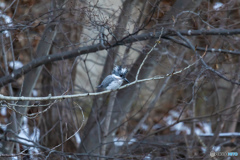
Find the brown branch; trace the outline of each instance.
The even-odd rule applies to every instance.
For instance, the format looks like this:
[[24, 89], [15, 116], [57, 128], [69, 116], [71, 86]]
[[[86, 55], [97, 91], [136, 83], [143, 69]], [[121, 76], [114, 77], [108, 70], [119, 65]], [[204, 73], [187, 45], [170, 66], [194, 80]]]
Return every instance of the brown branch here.
[[[157, 39], [161, 34], [161, 32], [155, 32], [157, 33], [149, 32], [151, 33], [146, 33], [139, 35], [135, 35], [130, 37], [126, 39], [123, 38], [123, 39], [116, 42], [112, 42], [104, 44], [105, 45], [97, 44], [85, 47], [81, 47], [73, 50], [55, 54], [47, 56], [43, 56], [36, 59], [23, 66], [23, 67], [12, 72], [12, 74], [0, 78], [0, 87], [4, 86], [5, 85], [14, 81], [23, 75], [27, 73], [32, 70], [32, 69], [42, 65], [45, 64], [52, 62], [57, 61], [74, 58], [80, 55], [91, 53], [106, 49], [109, 49], [117, 46], [135, 42], [140, 41], [142, 41], [152, 39]], [[231, 35], [240, 34], [240, 29], [227, 30], [223, 30], [215, 29], [213, 30], [191, 30], [177, 31], [182, 35], [190, 36], [207, 35], [226, 35], [224, 36]], [[172, 30], [168, 30], [164, 32], [163, 31], [162, 38], [167, 39], [169, 39], [168, 35], [169, 36], [177, 36], [176, 32]]]
[[226, 81], [231, 82], [233, 84], [235, 84], [240, 85], [240, 83], [236, 81], [233, 81], [233, 80], [226, 77], [221, 73], [214, 69], [208, 65], [206, 63], [203, 59], [198, 53], [195, 49], [195, 48], [189, 40], [183, 36], [180, 32], [176, 31], [177, 35], [188, 44], [195, 54], [200, 60], [202, 64], [205, 68], [206, 69], [212, 72], [218, 76]]
[[[198, 51], [214, 52], [216, 52], [225, 54], [240, 55], [240, 51], [235, 51], [222, 49], [218, 48], [220, 49], [212, 48], [207, 48], [207, 51], [206, 48], [202, 47], [196, 47], [195, 49]], [[190, 49], [192, 48], [187, 44], [181, 41], [170, 36], [166, 36], [163, 38], [170, 40], [175, 43], [186, 47]]]

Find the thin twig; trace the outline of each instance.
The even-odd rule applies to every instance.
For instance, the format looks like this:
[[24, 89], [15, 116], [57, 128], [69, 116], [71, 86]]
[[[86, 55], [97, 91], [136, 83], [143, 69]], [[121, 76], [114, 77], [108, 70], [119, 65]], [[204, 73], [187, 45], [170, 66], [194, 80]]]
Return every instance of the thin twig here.
[[162, 28], [161, 32], [157, 40], [154, 45], [146, 55], [138, 70], [135, 78], [136, 82], [138, 79], [138, 77], [141, 69], [149, 55], [153, 50], [160, 42], [160, 41], [164, 28]]
[[[136, 35], [130, 36], [130, 37], [123, 40], [117, 42], [113, 41], [109, 43], [106, 47], [104, 47], [100, 44], [95, 44], [90, 46], [82, 47], [69, 51], [54, 54], [40, 57], [32, 61], [25, 65], [21, 68], [13, 71], [10, 75], [1, 77], [0, 80], [0, 87], [1, 87], [9, 83], [14, 81], [23, 75], [31, 71], [32, 69], [42, 65], [45, 64], [56, 61], [62, 61], [62, 60], [74, 58], [80, 55], [91, 53], [95, 53], [97, 51], [108, 49], [121, 45], [136, 42], [152, 39], [158, 39], [161, 34], [161, 32], [157, 32], [155, 33], [151, 32], [149, 33], [145, 33], [140, 35]], [[214, 29], [212, 30], [186, 30], [180, 31], [178, 32], [182, 35], [192, 36], [207, 35], [233, 35], [240, 34], [240, 29], [227, 30], [221, 29]], [[166, 36], [178, 36], [175, 32], [171, 30], [168, 30], [163, 33], [162, 34], [162, 38], [167, 39], [169, 38]], [[233, 51], [236, 55], [238, 53], [234, 51]], [[228, 52], [231, 54], [231, 51]]]
[[203, 57], [201, 57], [195, 49], [195, 48], [190, 41], [186, 38], [179, 32], [175, 31], [179, 37], [185, 41], [191, 48], [196, 55], [200, 60], [204, 67], [208, 70], [209, 70], [214, 73], [221, 78], [228, 82], [232, 82], [230, 83], [240, 85], [240, 83], [236, 81], [234, 81], [230, 79], [229, 79], [226, 77], [221, 73], [217, 71], [208, 65], [206, 63], [203, 59]]
[[107, 145], [106, 145], [109, 132], [109, 130], [111, 119], [113, 109], [115, 100], [116, 99], [117, 91], [115, 91], [111, 93], [110, 96], [108, 106], [106, 113], [106, 116], [105, 121], [103, 126], [103, 130], [102, 145], [103, 143], [101, 150], [101, 155], [104, 155], [102, 156], [106, 155], [107, 147]]
[[[112, 90], [107, 90], [105, 91], [93, 93], [85, 93], [69, 95], [53, 96], [50, 95], [46, 97], [16, 97], [0, 95], [0, 100], [4, 100], [9, 101], [11, 100], [16, 101], [41, 101], [60, 100], [72, 98], [86, 97], [91, 96], [95, 96], [110, 93], [111, 91]], [[197, 60], [197, 61], [178, 71], [175, 71], [175, 72], [160, 76], [156, 76], [149, 78], [139, 80], [131, 82], [117, 89], [120, 90], [130, 86], [135, 85], [135, 84], [144, 82], [154, 80], [158, 80], [163, 79], [167, 77], [179, 74], [195, 65], [199, 60]]]

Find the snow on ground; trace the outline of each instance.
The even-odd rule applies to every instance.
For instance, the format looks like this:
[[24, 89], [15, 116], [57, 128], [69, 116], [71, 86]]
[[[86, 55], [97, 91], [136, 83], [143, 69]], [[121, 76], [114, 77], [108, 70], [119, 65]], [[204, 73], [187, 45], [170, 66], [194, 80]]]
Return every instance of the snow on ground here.
[[[6, 25], [10, 27], [13, 26], [12, 20], [10, 16], [9, 18], [9, 16], [2, 13], [1, 9], [0, 10], [0, 19], [3, 19], [4, 23], [8, 24]], [[6, 30], [2, 32], [7, 36], [5, 37], [7, 37], [11, 36], [10, 35], [9, 31]], [[5, 8], [4, 7], [5, 4], [1, 2], [0, 3], [0, 8]]]
[[125, 139], [123, 138], [114, 137], [113, 139], [115, 147], [116, 146], [122, 146], [124, 143]]
[[[231, 132], [227, 133], [219, 133], [219, 137], [240, 137], [240, 133], [238, 132]], [[197, 135], [207, 137], [210, 136], [214, 136], [214, 134], [210, 132], [211, 133], [204, 133], [199, 134]]]
[[7, 114], [7, 107], [3, 107], [2, 105], [1, 111], [0, 111], [2, 116], [6, 116]]
[[219, 2], [216, 2], [213, 7], [214, 10], [219, 10], [224, 6], [223, 3]]
[[[176, 124], [171, 127], [171, 129], [173, 132], [174, 130], [177, 135], [181, 133], [182, 132], [184, 132], [189, 135], [190, 133], [191, 135], [191, 130], [189, 126], [186, 125], [182, 122], [180, 122]], [[212, 133], [211, 126], [211, 124], [210, 123], [206, 123], [202, 122], [204, 123], [198, 123], [198, 126], [201, 126], [199, 127], [195, 127], [195, 133], [199, 135], [199, 134], [208, 133]], [[172, 110], [168, 113], [170, 114], [166, 117], [164, 117], [164, 121], [165, 121], [167, 125], [171, 125], [175, 123], [176, 123], [176, 121], [180, 115], [180, 112], [179, 112]]]
[[32, 91], [33, 96], [36, 97], [38, 96], [38, 91], [34, 89]]
[[[173, 131], [177, 131], [176, 132], [177, 135], [181, 133], [182, 132], [186, 132], [186, 134], [190, 134], [191, 133], [191, 129], [182, 122], [180, 122], [171, 127], [172, 132]], [[171, 110], [170, 112], [169, 110], [169, 116], [165, 117], [164, 116], [164, 121], [168, 124], [166, 125], [171, 125], [176, 122], [175, 118], [176, 120], [180, 115], [180, 113], [176, 111]]]
[[79, 134], [77, 133], [76, 132], [75, 136], [77, 144], [80, 144], [81, 143], [81, 139]]
[[11, 61], [10, 60], [9, 65], [10, 68], [15, 70], [23, 67], [23, 66], [22, 62], [18, 61]]
[[141, 128], [145, 131], [147, 131], [149, 129], [148, 124], [147, 126], [144, 122], [141, 126]]
[[[38, 142], [38, 141], [40, 137], [40, 130], [36, 127], [34, 127], [33, 132], [31, 135], [29, 132], [28, 119], [25, 117], [23, 117], [23, 124], [21, 130], [21, 132], [17, 135], [22, 138], [24, 139], [20, 139], [19, 137], [19, 141], [21, 141], [21, 142], [29, 145], [33, 145], [33, 146], [35, 145], [31, 142], [29, 141], [37, 142]], [[37, 153], [39, 152], [37, 148], [35, 147], [28, 147], [22, 146], [29, 150], [30, 157], [32, 158], [34, 157], [31, 157], [33, 153]]]
[[151, 154], [149, 154], [142, 159], [144, 160], [151, 160]]
[[[126, 138], [120, 137], [122, 138], [114, 137], [113, 140], [115, 146], [123, 146], [126, 141]], [[130, 145], [137, 141], [135, 138], [132, 138], [132, 139], [128, 141], [129, 146]]]
[[0, 2], [0, 8], [2, 8], [2, 9], [6, 7], [6, 4], [4, 2]]

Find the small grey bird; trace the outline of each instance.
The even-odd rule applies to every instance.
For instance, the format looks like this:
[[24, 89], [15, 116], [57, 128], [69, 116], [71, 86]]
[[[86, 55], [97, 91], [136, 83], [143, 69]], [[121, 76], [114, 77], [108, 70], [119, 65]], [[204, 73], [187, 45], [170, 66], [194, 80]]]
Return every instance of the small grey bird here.
[[97, 88], [103, 88], [107, 90], [115, 90], [117, 89], [122, 85], [123, 81], [124, 80], [129, 83], [129, 82], [125, 77], [127, 72], [128, 72], [126, 68], [122, 68], [121, 66], [115, 66], [113, 70], [111, 75], [108, 75]]

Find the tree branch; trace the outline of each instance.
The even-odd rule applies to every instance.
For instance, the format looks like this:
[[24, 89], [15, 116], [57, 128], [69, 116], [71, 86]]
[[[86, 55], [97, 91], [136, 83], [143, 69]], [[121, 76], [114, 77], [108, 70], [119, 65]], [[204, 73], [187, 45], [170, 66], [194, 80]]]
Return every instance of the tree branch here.
[[236, 81], [234, 81], [230, 79], [229, 79], [226, 77], [221, 73], [214, 69], [208, 65], [206, 63], [203, 59], [198, 53], [195, 49], [195, 48], [192, 44], [187, 38], [183, 37], [183, 35], [179, 32], [176, 31], [176, 32], [180, 38], [186, 42], [188, 44], [195, 54], [200, 60], [204, 67], [208, 70], [209, 70], [214, 73], [218, 76], [226, 81], [231, 82], [233, 84], [235, 84], [240, 85], [240, 83]]
[[[111, 90], [107, 90], [105, 91], [93, 93], [85, 93], [70, 95], [53, 96], [52, 97], [50, 93], [48, 97], [19, 97], [5, 96], [0, 94], [0, 100], [11, 101], [43, 101], [56, 100], [60, 100], [72, 98], [77, 98], [81, 97], [94, 96], [105, 94], [113, 91]], [[144, 79], [136, 80], [123, 86], [122, 86], [116, 90], [120, 90], [122, 89], [138, 83], [144, 82], [152, 80], [158, 80], [181, 73], [186, 70], [195, 65], [199, 60], [198, 60], [184, 68], [178, 71], [175, 71], [175, 72], [160, 76], [156, 76], [149, 78]], [[20, 107], [24, 107], [26, 106], [22, 106]], [[28, 107], [27, 105], [26, 107]]]
[[[9, 75], [3, 76], [5, 77], [0, 78], [0, 87], [1, 87], [9, 83], [14, 81], [23, 75], [27, 73], [33, 69], [41, 65], [56, 61], [57, 61], [74, 58], [80, 55], [82, 55], [95, 52], [106, 49], [109, 49], [117, 46], [135, 42], [140, 41], [142, 41], [152, 39], [158, 39], [161, 34], [161, 32], [149, 32], [151, 33], [146, 33], [139, 35], [135, 35], [128, 38], [127, 39], [123, 38], [123, 39], [116, 42], [105, 43], [104, 45], [100, 44], [91, 45], [91, 46], [82, 47], [73, 50], [46, 56], [43, 56], [32, 61], [25, 65], [21, 68], [14, 71]], [[186, 30], [180, 31], [178, 32], [182, 35], [190, 36], [207, 35], [226, 35], [224, 36], [231, 35], [240, 34], [240, 29], [224, 30], [215, 29], [213, 30]], [[177, 33], [173, 30], [168, 30], [164, 32], [163, 31], [162, 38], [167, 39], [169, 39], [168, 35], [169, 36], [177, 36]]]

